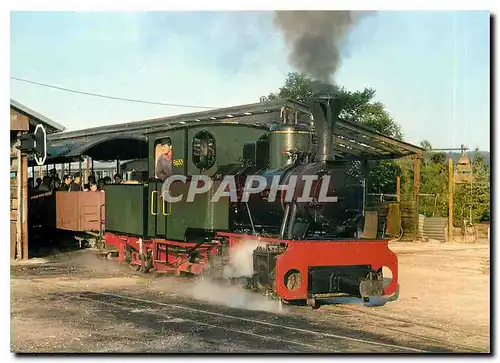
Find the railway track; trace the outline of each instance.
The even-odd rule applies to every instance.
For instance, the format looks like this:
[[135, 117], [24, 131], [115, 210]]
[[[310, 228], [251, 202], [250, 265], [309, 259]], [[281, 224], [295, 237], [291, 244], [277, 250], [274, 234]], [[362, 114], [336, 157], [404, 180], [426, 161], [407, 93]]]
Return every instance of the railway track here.
[[[365, 311], [351, 307], [347, 306], [343, 306], [342, 308], [351, 312], [355, 314], [361, 313], [361, 314], [382, 319], [389, 320], [395, 322], [428, 328], [438, 331], [449, 331], [440, 326], [428, 323], [421, 322], [421, 321], [417, 322], [397, 317], [388, 316], [383, 314], [378, 313], [374, 313], [370, 311]], [[453, 331], [462, 333], [466, 334], [470, 334], [472, 332], [454, 328]], [[488, 335], [476, 333], [472, 333], [472, 334], [486, 338], [490, 338]]]
[[[291, 312], [290, 316], [307, 316], [310, 326], [297, 326], [292, 318], [279, 323], [251, 318], [249, 314], [243, 310], [232, 310], [230, 314], [220, 312], [220, 307], [198, 302], [184, 303], [190, 299], [183, 296], [183, 302], [175, 303], [157, 301], [156, 296], [147, 299], [135, 297], [137, 292], [132, 292], [133, 295], [117, 294], [89, 290], [82, 292], [79, 288], [56, 284], [60, 287], [74, 292], [64, 294], [65, 298], [97, 304], [104, 310], [106, 305], [128, 313], [142, 309], [142, 314], [155, 315], [160, 319], [173, 321], [178, 318], [187, 324], [201, 328], [214, 329], [262, 340], [267, 340], [290, 345], [312, 352], [343, 352], [348, 351], [371, 352], [404, 352], [409, 353], [438, 351], [445, 352], [457, 351], [464, 352], [485, 352], [474, 347], [462, 344], [458, 344], [435, 337], [442, 331], [447, 331], [444, 327], [422, 322], [416, 322], [403, 318], [387, 316], [364, 308], [360, 309], [346, 305], [337, 306], [333, 309], [327, 308], [325, 314], [320, 316], [324, 318], [323, 327], [319, 326], [317, 318], [310, 315], [315, 313], [298, 307], [287, 306], [286, 309]], [[51, 277], [65, 275], [79, 275], [80, 269], [57, 264], [32, 266], [17, 271], [14, 275], [23, 278]], [[333, 334], [329, 331], [340, 331], [336, 328], [348, 326], [355, 329], [359, 334]], [[358, 337], [371, 330], [379, 336], [375, 340]], [[176, 294], [167, 293], [160, 298], [171, 300]], [[189, 315], [209, 317], [208, 321], [202, 321]], [[234, 328], [235, 324], [244, 324], [246, 329]], [[300, 339], [288, 337], [295, 333]], [[397, 336], [397, 343], [390, 339]], [[465, 334], [473, 335], [473, 333], [461, 331]], [[282, 331], [289, 332], [283, 337]], [[369, 318], [360, 319], [361, 315]], [[452, 332], [460, 332], [456, 328]], [[382, 336], [382, 341], [377, 340]]]
[[197, 327], [222, 331], [233, 334], [242, 335], [255, 339], [267, 341], [274, 341], [288, 346], [292, 345], [308, 352], [371, 352], [410, 353], [424, 353], [429, 351], [412, 347], [359, 338], [341, 334], [336, 334], [299, 327], [295, 324], [274, 323], [267, 321], [209, 310], [208, 307], [204, 310], [188, 306], [162, 302], [119, 294], [89, 291], [84, 292], [64, 293], [64, 298], [71, 300], [78, 300], [100, 305], [107, 308], [112, 308], [128, 314], [139, 314], [148, 315], [161, 322], [182, 323]]
[[[452, 332], [459, 333], [470, 336], [474, 335], [486, 338], [490, 338], [482, 334], [477, 334], [457, 329], [450, 330], [431, 324], [420, 322], [415, 322], [410, 320], [399, 318], [386, 316], [368, 311], [347, 306], [343, 306], [338, 310], [344, 313], [337, 313], [333, 312], [328, 314], [342, 319], [346, 321], [357, 321], [361, 314], [376, 320], [363, 320], [360, 325], [365, 326], [369, 326], [377, 330], [388, 330], [397, 333], [400, 338], [403, 335], [410, 338], [414, 341], [416, 339], [424, 344], [428, 343], [437, 344], [441, 346], [453, 346], [454, 349], [466, 353], [483, 353], [485, 351], [469, 345], [460, 344], [433, 337], [432, 335]], [[423, 331], [433, 331], [427, 334], [411, 332], [405, 329], [416, 329]], [[401, 328], [395, 327], [398, 323]], [[345, 314], [346, 311], [350, 313]]]

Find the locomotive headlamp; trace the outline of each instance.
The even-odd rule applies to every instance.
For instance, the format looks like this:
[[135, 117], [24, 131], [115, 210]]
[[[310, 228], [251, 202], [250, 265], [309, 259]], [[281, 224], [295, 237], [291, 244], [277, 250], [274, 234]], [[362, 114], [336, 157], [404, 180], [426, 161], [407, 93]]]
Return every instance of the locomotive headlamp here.
[[34, 133], [23, 135], [19, 137], [20, 144], [17, 148], [22, 152], [30, 154], [33, 154], [36, 162], [39, 166], [43, 165], [47, 157], [47, 140], [46, 131], [42, 124], [38, 124], [35, 129]]
[[302, 282], [302, 278], [301, 274], [298, 270], [294, 269], [292, 269], [287, 272], [284, 276], [284, 283], [285, 287], [289, 290], [295, 290], [299, 288], [301, 286]]

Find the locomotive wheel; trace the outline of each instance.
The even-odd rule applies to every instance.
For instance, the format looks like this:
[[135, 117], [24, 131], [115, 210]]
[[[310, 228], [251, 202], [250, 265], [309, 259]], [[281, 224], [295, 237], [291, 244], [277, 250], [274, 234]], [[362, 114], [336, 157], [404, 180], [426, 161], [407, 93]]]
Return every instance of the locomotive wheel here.
[[141, 255], [141, 265], [142, 271], [143, 273], [147, 273], [153, 268], [154, 268], [152, 257], [152, 251], [148, 251], [146, 255], [147, 256]]
[[311, 307], [314, 311], [315, 310], [320, 308], [320, 304], [315, 300], [317, 299], [312, 298], [308, 298], [306, 301], [307, 305]]
[[131, 252], [131, 248], [128, 246], [126, 246], [124, 250], [124, 255], [125, 253], [124, 260], [124, 261], [130, 263], [132, 259]]
[[131, 269], [135, 271], [139, 271], [141, 268], [141, 266], [139, 265], [131, 264], [129, 265]]

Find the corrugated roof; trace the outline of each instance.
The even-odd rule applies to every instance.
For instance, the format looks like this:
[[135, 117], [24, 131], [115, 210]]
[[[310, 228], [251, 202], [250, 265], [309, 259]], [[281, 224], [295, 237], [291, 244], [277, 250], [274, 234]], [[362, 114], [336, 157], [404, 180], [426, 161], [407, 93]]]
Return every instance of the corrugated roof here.
[[263, 115], [266, 114], [274, 116], [274, 121], [279, 121], [279, 114], [281, 107], [285, 106], [294, 107], [308, 113], [308, 110], [306, 106], [295, 101], [287, 99], [278, 99], [270, 102], [262, 103], [255, 103], [211, 110], [171, 116], [146, 120], [128, 122], [62, 133], [51, 135], [50, 140], [58, 140], [72, 138], [86, 137], [92, 135], [106, 134], [108, 135], [121, 132], [142, 134], [153, 131], [158, 128], [163, 128], [166, 126], [171, 126], [185, 122], [224, 121], [230, 121], [235, 118], [240, 117], [244, 117], [249, 120], [255, 119], [255, 122], [262, 123]]
[[[115, 139], [132, 140], [146, 140], [147, 135], [157, 132], [162, 132], [178, 128], [225, 123], [236, 123], [252, 125], [265, 128], [280, 121], [280, 112], [283, 105], [301, 111], [302, 117], [298, 122], [309, 122], [310, 111], [306, 105], [289, 99], [280, 99], [265, 103], [257, 103], [214, 110], [185, 114], [163, 118], [120, 124], [50, 135], [48, 142], [49, 148], [47, 163], [64, 162], [59, 160], [75, 160], [81, 155], [88, 155], [89, 149], [93, 151], [96, 160], [114, 160], [103, 158], [111, 156], [109, 147], [99, 147], [99, 144], [110, 145], [105, 142]], [[422, 152], [423, 148], [389, 137], [359, 123], [338, 119], [333, 130], [334, 144], [334, 152], [338, 157], [350, 159], [393, 159]], [[127, 149], [120, 160], [148, 157], [143, 155], [133, 154], [134, 148], [125, 143], [123, 147]]]
[[46, 128], [47, 133], [61, 132], [67, 129], [66, 128], [49, 118], [26, 106], [17, 101], [10, 99], [10, 105], [14, 108], [30, 117], [30, 123], [34, 119], [38, 123], [42, 123]]

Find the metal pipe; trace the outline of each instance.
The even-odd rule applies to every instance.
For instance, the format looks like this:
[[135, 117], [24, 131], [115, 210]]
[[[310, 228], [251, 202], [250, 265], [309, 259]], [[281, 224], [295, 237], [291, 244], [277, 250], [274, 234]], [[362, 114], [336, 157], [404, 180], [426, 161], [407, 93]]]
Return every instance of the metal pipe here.
[[362, 196], [362, 216], [364, 217], [366, 213], [367, 201], [367, 183], [366, 179], [363, 179], [362, 182], [363, 195]]
[[246, 207], [248, 214], [249, 218], [252, 228], [252, 232], [255, 236], [256, 232], [255, 234], [255, 228], [251, 214], [249, 207], [247, 202], [245, 202]]
[[281, 239], [285, 239], [285, 234], [288, 221], [290, 212], [290, 204], [287, 204], [285, 208], [285, 210], [281, 226], [280, 233], [280, 237]]
[[86, 183], [89, 183], [90, 171], [90, 160], [88, 156], [86, 158], [86, 168], [85, 172], [86, 176]]
[[293, 239], [293, 228], [294, 228], [297, 215], [297, 205], [298, 204], [294, 203], [293, 204], [291, 211], [290, 221], [288, 225], [288, 240]]

